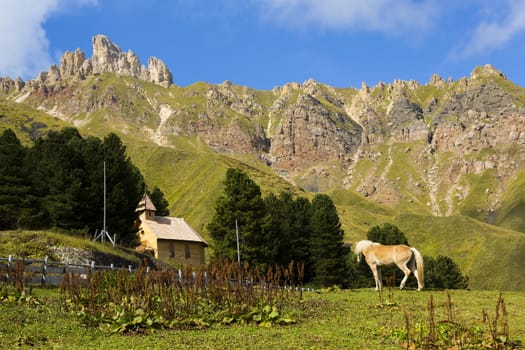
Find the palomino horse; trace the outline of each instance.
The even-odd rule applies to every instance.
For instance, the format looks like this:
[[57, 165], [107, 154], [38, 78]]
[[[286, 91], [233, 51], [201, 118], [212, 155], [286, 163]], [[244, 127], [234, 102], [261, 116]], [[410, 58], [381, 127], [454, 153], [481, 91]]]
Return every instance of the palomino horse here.
[[423, 258], [419, 252], [414, 248], [409, 247], [405, 245], [385, 245], [367, 240], [358, 241], [355, 247], [354, 252], [357, 257], [357, 261], [359, 262], [362, 254], [373, 273], [377, 291], [381, 290], [382, 286], [380, 266], [395, 264], [405, 273], [404, 277], [400, 285], [400, 289], [403, 289], [411, 271], [417, 279], [418, 287], [418, 291], [422, 290], [424, 286], [424, 273]]

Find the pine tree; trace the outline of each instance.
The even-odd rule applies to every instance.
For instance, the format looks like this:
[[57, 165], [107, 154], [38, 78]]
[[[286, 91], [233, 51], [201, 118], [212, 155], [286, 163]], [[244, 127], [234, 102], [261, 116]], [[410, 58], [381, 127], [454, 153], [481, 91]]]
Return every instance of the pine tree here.
[[224, 192], [216, 202], [214, 217], [207, 227], [213, 242], [214, 251], [216, 258], [223, 257], [233, 260], [237, 260], [237, 250], [236, 227], [237, 225], [240, 244], [240, 259], [265, 269], [269, 262], [275, 261], [277, 247], [272, 236], [259, 186], [241, 170], [230, 167], [227, 171], [224, 183]]
[[21, 217], [24, 204], [24, 199], [29, 192], [30, 188], [27, 183], [26, 176], [24, 172], [24, 161], [26, 151], [12, 130], [7, 129], [0, 136], [0, 226], [0, 230], [14, 229], [21, 224]]
[[310, 251], [312, 259], [314, 276], [313, 277], [313, 283], [324, 286], [337, 285], [345, 287], [348, 283], [347, 278], [347, 266], [346, 261], [349, 249], [344, 246], [344, 235], [336, 208], [331, 199], [327, 195], [321, 194], [317, 194], [314, 198], [311, 204], [310, 235]]
[[376, 242], [380, 243], [384, 245], [392, 245], [403, 244], [408, 245], [408, 241], [404, 233], [396, 226], [387, 222], [382, 225], [375, 226], [370, 228], [367, 234], [367, 239]]
[[305, 265], [305, 281], [308, 278], [310, 269], [309, 238], [310, 238], [309, 225], [310, 203], [307, 199], [300, 197], [294, 200], [290, 192], [282, 191], [278, 197], [272, 193], [267, 196], [264, 200], [270, 222], [270, 229], [275, 237], [274, 241], [278, 248], [277, 258], [275, 263], [282, 266], [287, 266], [291, 261]]
[[156, 209], [156, 215], [159, 216], [168, 216], [170, 215], [169, 206], [169, 202], [165, 199], [164, 194], [158, 187], [154, 187], [153, 191], [150, 193], [148, 192], [150, 198]]
[[106, 165], [106, 214], [107, 230], [111, 233], [117, 235], [117, 239], [124, 244], [132, 246], [137, 243], [136, 227], [134, 224], [138, 217], [135, 211], [136, 206], [143, 194], [144, 188], [144, 180], [141, 173], [132, 163], [129, 157], [126, 156], [126, 147], [115, 133], [111, 133], [103, 139], [104, 158]]
[[64, 229], [70, 232], [79, 231], [92, 233], [103, 228], [104, 178], [104, 162], [106, 165], [106, 185], [107, 223], [106, 227], [111, 234], [116, 234], [120, 242], [127, 245], [136, 244], [136, 230], [133, 225], [137, 218], [135, 208], [143, 192], [144, 180], [138, 169], [131, 162], [125, 152], [126, 148], [116, 134], [109, 134], [103, 141], [93, 137], [84, 139], [75, 128], [65, 128], [60, 131], [51, 131], [46, 138], [39, 138], [28, 152], [27, 163], [31, 168], [30, 176], [31, 192], [34, 196], [33, 204], [40, 209], [36, 214], [29, 212], [25, 214], [27, 221], [40, 222], [41, 227], [55, 227]]
[[30, 152], [29, 162], [35, 166], [31, 174], [33, 189], [37, 196], [41, 198], [43, 207], [48, 214], [52, 226], [67, 229], [82, 229], [85, 225], [79, 218], [85, 193], [86, 170], [83, 161], [82, 147], [83, 139], [75, 128], [65, 128], [59, 132], [51, 131], [46, 138], [38, 139]]
[[453, 259], [447, 256], [439, 255], [436, 259], [428, 256], [424, 256], [425, 272], [425, 284], [426, 288], [447, 289], [468, 289], [468, 276], [463, 275], [458, 265], [453, 260]]

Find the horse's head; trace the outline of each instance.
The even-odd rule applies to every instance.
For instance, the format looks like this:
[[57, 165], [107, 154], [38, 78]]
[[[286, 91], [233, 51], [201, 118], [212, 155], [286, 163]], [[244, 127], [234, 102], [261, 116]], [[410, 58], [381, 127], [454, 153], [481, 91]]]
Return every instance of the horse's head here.
[[354, 253], [357, 259], [357, 262], [360, 262], [361, 258], [361, 256], [363, 253], [363, 249], [369, 244], [365, 243], [369, 241], [360, 241], [355, 244]]
[[370, 245], [374, 245], [379, 243], [375, 243], [369, 240], [362, 240], [358, 242], [357, 242], [355, 246], [354, 252], [355, 256], [356, 254], [357, 262], [360, 262], [361, 258], [361, 257], [364, 253], [364, 250], [370, 246]]

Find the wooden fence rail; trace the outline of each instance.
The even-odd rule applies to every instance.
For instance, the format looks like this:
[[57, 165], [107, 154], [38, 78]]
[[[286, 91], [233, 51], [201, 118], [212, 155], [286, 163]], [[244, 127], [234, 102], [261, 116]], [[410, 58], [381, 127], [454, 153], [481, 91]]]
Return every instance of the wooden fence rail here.
[[93, 261], [89, 264], [69, 264], [50, 261], [47, 255], [43, 260], [35, 259], [17, 259], [11, 255], [7, 258], [0, 258], [0, 281], [10, 282], [14, 280], [17, 273], [21, 273], [17, 269], [17, 263], [23, 263], [23, 276], [25, 283], [45, 285], [60, 285], [66, 273], [72, 273], [77, 274], [84, 278], [86, 277], [88, 273], [92, 273], [98, 270], [126, 270], [133, 273], [136, 269], [130, 264], [127, 268], [119, 267], [115, 267], [112, 263], [110, 266], [98, 265]]

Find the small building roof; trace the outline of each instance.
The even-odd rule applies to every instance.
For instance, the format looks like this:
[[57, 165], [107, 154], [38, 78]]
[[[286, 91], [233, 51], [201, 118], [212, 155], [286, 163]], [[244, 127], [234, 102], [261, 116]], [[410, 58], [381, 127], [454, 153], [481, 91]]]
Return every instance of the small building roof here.
[[138, 212], [142, 212], [146, 210], [152, 211], [156, 212], [156, 208], [150, 198], [146, 192], [145, 192], [143, 196], [139, 202], [135, 211]]
[[202, 243], [203, 245], [208, 246], [208, 244], [205, 239], [196, 232], [183, 218], [163, 217], [156, 216], [151, 219], [143, 220], [142, 225], [148, 227], [157, 237], [157, 239], [162, 239], [173, 240]]

